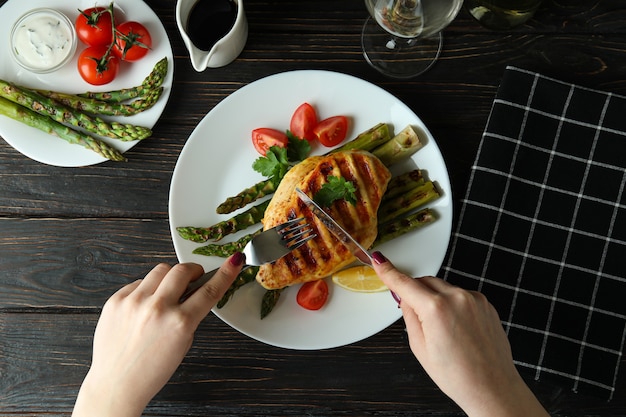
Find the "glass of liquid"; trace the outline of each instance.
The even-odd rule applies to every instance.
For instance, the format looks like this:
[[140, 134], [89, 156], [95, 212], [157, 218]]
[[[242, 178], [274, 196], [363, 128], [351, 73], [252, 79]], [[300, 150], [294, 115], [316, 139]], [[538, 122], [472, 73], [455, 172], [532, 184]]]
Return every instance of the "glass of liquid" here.
[[463, 0], [365, 0], [370, 15], [363, 27], [361, 40], [364, 57], [371, 66], [386, 76], [403, 79], [415, 77], [430, 68], [436, 61], [441, 51], [442, 45], [442, 37], [441, 32], [455, 18], [463, 4]]
[[542, 0], [465, 0], [466, 7], [472, 16], [482, 25], [490, 29], [503, 30], [510, 29], [522, 25], [533, 16], [541, 4]]

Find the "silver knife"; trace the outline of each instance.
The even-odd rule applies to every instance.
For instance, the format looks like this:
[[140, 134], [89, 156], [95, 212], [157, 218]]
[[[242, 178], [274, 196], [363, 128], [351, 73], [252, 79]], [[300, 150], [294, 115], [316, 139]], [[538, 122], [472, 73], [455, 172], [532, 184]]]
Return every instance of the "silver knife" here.
[[368, 252], [347, 232], [329, 215], [316, 203], [300, 189], [296, 187], [296, 191], [299, 197], [335, 237], [348, 248], [357, 259], [363, 263], [368, 265], [372, 265], [372, 259]]

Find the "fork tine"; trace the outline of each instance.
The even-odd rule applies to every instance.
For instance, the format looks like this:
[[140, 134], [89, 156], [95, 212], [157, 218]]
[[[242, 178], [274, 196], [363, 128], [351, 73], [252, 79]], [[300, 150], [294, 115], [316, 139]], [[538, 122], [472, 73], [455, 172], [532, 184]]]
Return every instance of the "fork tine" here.
[[300, 230], [287, 238], [282, 240], [281, 243], [288, 248], [292, 250], [298, 247], [317, 236], [317, 234], [313, 232], [312, 228], [308, 227]]
[[305, 218], [304, 217], [300, 217], [295, 219], [289, 220], [283, 223], [276, 226], [276, 230], [281, 233], [285, 230], [289, 228], [294, 225], [296, 225], [301, 222], [305, 220]]
[[302, 237], [298, 239], [290, 240], [287, 244], [289, 249], [292, 250], [296, 249], [315, 237], [317, 237], [317, 234], [313, 233], [310, 234]]
[[279, 232], [283, 238], [284, 239], [289, 238], [298, 232], [305, 228], [309, 227], [311, 226], [307, 223], [300, 223], [302, 224], [297, 224], [294, 226], [280, 230]]

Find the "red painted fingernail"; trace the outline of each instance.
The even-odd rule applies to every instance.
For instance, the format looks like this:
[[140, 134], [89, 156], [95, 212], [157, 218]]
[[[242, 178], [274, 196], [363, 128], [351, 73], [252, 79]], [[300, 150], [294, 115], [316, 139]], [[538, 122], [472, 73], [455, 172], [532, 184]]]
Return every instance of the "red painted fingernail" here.
[[374, 251], [371, 256], [376, 263], [380, 265], [381, 264], [387, 262], [387, 258], [379, 251]]
[[401, 299], [395, 292], [391, 291], [390, 292], [393, 298], [397, 303], [398, 304], [398, 308], [400, 308], [401, 304]]
[[245, 261], [245, 254], [241, 252], [236, 252], [230, 259], [230, 261], [231, 265], [236, 266], [241, 266]]

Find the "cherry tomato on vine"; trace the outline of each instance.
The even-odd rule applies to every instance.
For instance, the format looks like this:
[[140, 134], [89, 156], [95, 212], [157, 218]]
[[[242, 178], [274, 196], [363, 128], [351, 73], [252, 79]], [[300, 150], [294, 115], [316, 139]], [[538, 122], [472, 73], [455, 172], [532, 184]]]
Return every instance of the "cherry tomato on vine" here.
[[332, 147], [342, 142], [346, 137], [348, 130], [348, 118], [345, 116], [333, 116], [319, 122], [314, 129], [314, 133], [321, 144], [327, 147]]
[[119, 60], [115, 55], [107, 54], [108, 46], [91, 46], [82, 51], [78, 58], [78, 72], [85, 81], [93, 85], [102, 85], [111, 82], [117, 75], [119, 68]]
[[152, 40], [149, 32], [144, 25], [135, 21], [127, 21], [116, 26], [116, 42], [113, 48], [113, 52], [116, 56], [125, 61], [136, 61], [144, 57], [152, 46]]
[[284, 133], [275, 129], [267, 128], [257, 128], [252, 131], [252, 141], [255, 148], [261, 155], [265, 156], [268, 149], [273, 146], [287, 147], [289, 141], [287, 135]]
[[113, 26], [111, 14], [107, 8], [101, 7], [93, 7], [81, 11], [75, 22], [75, 27], [78, 39], [82, 42], [89, 46], [110, 45], [113, 40]]
[[302, 285], [297, 294], [296, 299], [297, 303], [304, 308], [310, 310], [319, 310], [325, 303], [328, 297], [329, 291], [327, 283], [323, 280], [317, 280], [308, 282]]
[[314, 108], [310, 104], [305, 102], [298, 107], [293, 114], [290, 123], [290, 131], [295, 135], [300, 138], [308, 140], [310, 142], [315, 140], [316, 136], [314, 132], [314, 128], [318, 123], [316, 112]]

